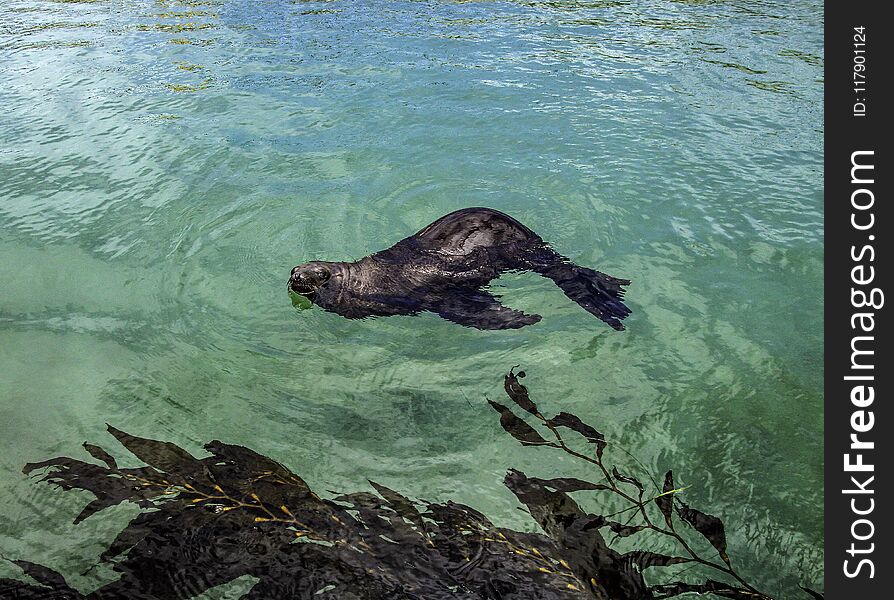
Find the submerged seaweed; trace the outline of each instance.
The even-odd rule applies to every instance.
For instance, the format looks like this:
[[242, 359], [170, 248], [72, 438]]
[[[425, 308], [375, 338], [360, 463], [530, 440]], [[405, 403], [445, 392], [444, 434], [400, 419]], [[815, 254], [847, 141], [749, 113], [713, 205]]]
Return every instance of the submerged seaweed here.
[[[415, 502], [380, 484], [369, 481], [376, 493], [363, 491], [325, 499], [313, 492], [305, 481], [284, 466], [245, 447], [213, 441], [204, 446], [211, 456], [198, 459], [173, 443], [136, 437], [110, 426], [107, 430], [147, 467], [121, 468], [106, 450], [85, 442], [85, 450], [102, 465], [63, 457], [25, 465], [26, 475], [43, 469], [42, 479], [65, 490], [84, 489], [95, 497], [75, 519], [76, 523], [127, 500], [145, 509], [119, 533], [99, 559], [112, 565], [121, 578], [85, 595], [72, 588], [58, 572], [27, 561], [13, 561], [37, 584], [0, 578], [0, 598], [40, 599], [186, 599], [246, 575], [258, 580], [241, 599], [388, 600], [488, 599], [521, 600], [666, 598], [695, 591], [733, 599], [769, 599], [736, 574], [727, 555], [724, 526], [720, 519], [692, 508], [677, 499], [671, 471], [667, 473], [662, 490], [648, 498], [640, 481], [602, 463], [607, 443], [603, 435], [577, 417], [564, 412], [550, 419], [544, 417], [512, 370], [503, 381], [508, 398], [539, 421], [554, 439], [548, 440], [506, 406], [492, 401], [504, 429], [523, 444], [557, 448], [596, 466], [604, 479], [597, 483], [569, 477], [539, 479], [512, 468], [504, 481], [545, 533], [524, 533], [494, 526], [483, 514], [463, 504]], [[713, 580], [647, 585], [642, 570], [691, 562], [715, 569], [734, 584]], [[645, 550], [619, 553], [600, 532], [606, 528], [614, 534], [612, 541], [649, 530], [677, 540], [682, 556], [670, 556]], [[621, 522], [584, 511], [568, 494], [583, 491], [614, 494], [629, 503], [634, 517]], [[712, 544], [722, 562], [701, 558], [677, 530], [674, 514]], [[593, 452], [577, 452], [562, 438], [560, 428], [578, 433]]]

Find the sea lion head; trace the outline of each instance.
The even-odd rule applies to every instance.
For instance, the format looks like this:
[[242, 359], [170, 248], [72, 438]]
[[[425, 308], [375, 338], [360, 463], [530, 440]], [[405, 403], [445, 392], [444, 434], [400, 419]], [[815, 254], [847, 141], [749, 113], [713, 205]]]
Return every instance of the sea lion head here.
[[333, 273], [333, 265], [329, 263], [315, 261], [296, 266], [292, 269], [288, 285], [289, 290], [306, 298], [313, 302], [314, 298], [321, 288], [324, 287], [331, 278]]

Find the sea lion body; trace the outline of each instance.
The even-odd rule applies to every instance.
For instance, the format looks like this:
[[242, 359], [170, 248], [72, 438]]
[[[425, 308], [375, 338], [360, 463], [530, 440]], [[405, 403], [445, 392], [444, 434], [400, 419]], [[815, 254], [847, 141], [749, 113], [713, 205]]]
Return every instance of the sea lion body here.
[[497, 298], [482, 289], [492, 280], [509, 271], [533, 271], [554, 280], [564, 292], [584, 308], [616, 329], [624, 329], [620, 321], [631, 312], [621, 301], [625, 281], [576, 265], [554, 251], [534, 232], [510, 216], [489, 208], [467, 208], [448, 214], [391, 247], [354, 262], [311, 262], [294, 268], [289, 283], [290, 290], [305, 296], [322, 308], [348, 318], [415, 314], [430, 311], [458, 324], [481, 329], [511, 329], [538, 322], [542, 318], [502, 306]]

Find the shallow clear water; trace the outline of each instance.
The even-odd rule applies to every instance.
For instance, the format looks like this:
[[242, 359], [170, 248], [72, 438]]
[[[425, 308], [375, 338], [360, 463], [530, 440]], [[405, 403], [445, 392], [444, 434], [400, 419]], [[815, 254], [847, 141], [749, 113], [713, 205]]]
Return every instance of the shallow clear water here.
[[[819, 586], [822, 573], [822, 3], [769, 1], [392, 2], [12, 0], [0, 6], [0, 303], [0, 552], [48, 564], [86, 590], [115, 575], [89, 566], [134, 510], [125, 506], [72, 527], [84, 497], [39, 485], [20, 474], [23, 463], [59, 454], [80, 456], [84, 439], [114, 447], [104, 422], [140, 435], [175, 441], [196, 452], [210, 438], [248, 445], [285, 463], [319, 489], [360, 490], [368, 477], [416, 497], [465, 501], [507, 525], [531, 527], [500, 480], [509, 466], [540, 476], [588, 474], [549, 449], [520, 448], [500, 427], [483, 397], [500, 398], [502, 373], [521, 363], [533, 395], [546, 411], [570, 410], [591, 421], [658, 475], [672, 466], [691, 503], [725, 518], [733, 557], [743, 573], [772, 592], [790, 596], [798, 581]], [[631, 279], [628, 330], [618, 334], [567, 300], [551, 282], [527, 274], [498, 280], [506, 304], [545, 316], [541, 323], [517, 331], [481, 333], [428, 315], [359, 321], [293, 307], [284, 287], [291, 266], [311, 259], [350, 260], [386, 247], [453, 209], [480, 204], [513, 214], [574, 261]], [[614, 454], [622, 469], [637, 470], [630, 457]], [[0, 577], [17, 571], [0, 563]]]

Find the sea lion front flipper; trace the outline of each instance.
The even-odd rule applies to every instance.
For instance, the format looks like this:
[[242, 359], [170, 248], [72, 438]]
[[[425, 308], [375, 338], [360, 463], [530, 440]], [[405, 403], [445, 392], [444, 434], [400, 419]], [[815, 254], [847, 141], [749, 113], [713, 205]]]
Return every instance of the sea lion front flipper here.
[[464, 326], [487, 330], [515, 329], [539, 322], [542, 316], [534, 314], [527, 314], [501, 305], [496, 297], [486, 292], [475, 290], [457, 290], [439, 301], [430, 310], [445, 319]]

